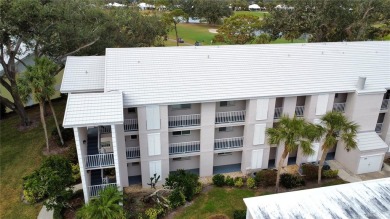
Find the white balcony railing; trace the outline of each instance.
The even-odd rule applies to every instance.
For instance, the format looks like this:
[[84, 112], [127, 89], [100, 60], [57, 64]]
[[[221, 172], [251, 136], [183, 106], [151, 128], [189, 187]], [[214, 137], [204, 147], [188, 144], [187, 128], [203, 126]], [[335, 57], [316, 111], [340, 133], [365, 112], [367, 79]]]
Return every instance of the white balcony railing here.
[[126, 147], [126, 155], [127, 159], [131, 159], [140, 158], [140, 148], [138, 147]]
[[384, 99], [382, 102], [381, 106], [381, 110], [385, 110], [389, 109], [389, 105], [390, 99]]
[[85, 160], [86, 164], [86, 168], [94, 168], [103, 167], [114, 166], [114, 157], [113, 153], [107, 153], [103, 154], [99, 154], [91, 155], [87, 155]]
[[381, 133], [382, 131], [382, 127], [383, 123], [377, 123], [375, 128], [375, 132], [377, 133]]
[[199, 152], [200, 150], [200, 141], [193, 141], [191, 142], [172, 143], [169, 146], [169, 153], [170, 155], [177, 154], [182, 154], [186, 153]]
[[178, 127], [197, 126], [201, 125], [200, 124], [200, 114], [190, 114], [192, 115], [188, 115], [170, 116], [168, 118], [168, 122], [169, 128]]
[[109, 183], [107, 184], [102, 184], [98, 185], [88, 186], [88, 193], [90, 198], [99, 196], [100, 191], [101, 191], [108, 187], [117, 187], [116, 183]]
[[100, 133], [102, 134], [111, 133], [111, 126], [102, 126], [98, 127], [100, 128]]
[[302, 106], [296, 106], [295, 111], [295, 115], [298, 117], [303, 117], [304, 115], [304, 108], [306, 107]]
[[274, 113], [274, 119], [279, 119], [281, 116], [283, 112], [283, 107], [276, 107]]
[[137, 131], [138, 129], [138, 120], [136, 119], [125, 119], [124, 122], [124, 131]]
[[333, 111], [344, 113], [345, 111], [345, 107], [346, 103], [334, 103], [333, 107]]
[[235, 148], [239, 148], [243, 146], [243, 137], [236, 137], [232, 138], [216, 139], [215, 140], [214, 145], [214, 149], [217, 150], [226, 149]]
[[225, 123], [244, 122], [245, 121], [245, 117], [246, 111], [244, 110], [240, 111], [236, 111], [222, 112], [217, 112], [216, 114], [216, 118], [215, 122], [216, 124]]

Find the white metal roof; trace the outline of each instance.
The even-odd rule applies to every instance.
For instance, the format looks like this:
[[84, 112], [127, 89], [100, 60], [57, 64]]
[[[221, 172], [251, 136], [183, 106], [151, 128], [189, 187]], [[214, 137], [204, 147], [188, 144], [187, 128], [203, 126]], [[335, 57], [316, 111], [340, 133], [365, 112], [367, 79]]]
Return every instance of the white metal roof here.
[[79, 92], [104, 91], [105, 63], [105, 56], [68, 56], [67, 59], [62, 82], [60, 90], [62, 93]]
[[63, 125], [66, 128], [73, 127], [101, 125], [118, 124], [123, 124], [123, 98], [121, 92], [107, 92], [105, 93], [91, 93], [73, 94], [69, 94], [64, 118]]
[[390, 88], [390, 41], [386, 42], [356, 42], [293, 44], [286, 44], [186, 47], [130, 48], [107, 48], [106, 53], [106, 72], [105, 91], [119, 90], [124, 92], [124, 106], [156, 104], [168, 104], [188, 102], [202, 102], [233, 99], [242, 99], [275, 96], [284, 96], [336, 92], [346, 92], [355, 91], [358, 76], [367, 76], [365, 91], [384, 91], [384, 88]]
[[364, 132], [362, 133], [358, 133], [357, 136], [357, 146], [360, 151], [374, 150], [381, 149], [387, 149], [389, 146], [380, 138], [376, 132]]
[[285, 219], [292, 218], [314, 218], [318, 219], [323, 218], [327, 219], [332, 218], [348, 219], [355, 218], [390, 218], [390, 178], [352, 183], [334, 186], [291, 192], [249, 198], [245, 198], [244, 201], [248, 210], [254, 219], [269, 218], [281, 218]]

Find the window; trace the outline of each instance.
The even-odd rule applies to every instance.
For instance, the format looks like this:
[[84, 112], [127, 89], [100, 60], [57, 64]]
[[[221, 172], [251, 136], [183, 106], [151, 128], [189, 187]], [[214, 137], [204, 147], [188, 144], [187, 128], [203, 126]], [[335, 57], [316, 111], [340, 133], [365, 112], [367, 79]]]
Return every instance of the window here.
[[184, 131], [176, 131], [172, 132], [173, 137], [174, 136], [189, 135], [191, 134], [191, 131], [190, 130], [186, 130]]
[[137, 140], [138, 139], [138, 135], [131, 135], [130, 138], [132, 140]]
[[233, 127], [220, 127], [219, 130], [219, 132], [228, 132], [233, 131]]
[[236, 105], [234, 103], [234, 101], [221, 101], [220, 103], [220, 107], [225, 107], [232, 106]]
[[174, 110], [178, 110], [191, 109], [191, 104], [179, 104], [177, 105], [172, 105], [172, 109]]
[[127, 112], [128, 110], [128, 113], [136, 113], [137, 112], [136, 108], [128, 108]]

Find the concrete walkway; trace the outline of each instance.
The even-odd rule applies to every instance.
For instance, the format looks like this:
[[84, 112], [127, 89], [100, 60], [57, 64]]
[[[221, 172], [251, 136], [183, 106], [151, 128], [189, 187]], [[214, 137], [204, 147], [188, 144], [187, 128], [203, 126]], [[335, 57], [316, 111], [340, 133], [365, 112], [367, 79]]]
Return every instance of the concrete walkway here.
[[[37, 218], [38, 219], [53, 219], [53, 217], [54, 211], [52, 210], [47, 210], [46, 206], [43, 206]], [[73, 192], [75, 192], [79, 190], [82, 190], [82, 184], [80, 183], [81, 184], [74, 185], [73, 190]]]

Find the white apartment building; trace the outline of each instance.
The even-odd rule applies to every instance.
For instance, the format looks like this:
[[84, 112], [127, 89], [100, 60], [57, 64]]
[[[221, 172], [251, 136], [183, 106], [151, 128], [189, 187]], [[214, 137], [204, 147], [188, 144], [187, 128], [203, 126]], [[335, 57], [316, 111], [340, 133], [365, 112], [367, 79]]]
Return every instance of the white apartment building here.
[[[346, 152], [340, 142], [329, 153], [326, 159], [335, 159], [356, 174], [380, 170], [390, 142], [390, 114], [389, 110], [390, 84], [390, 42], [343, 42], [335, 43], [185, 47], [153, 48], [107, 48], [105, 56], [68, 57], [60, 92], [69, 94], [63, 125], [74, 130], [85, 200], [97, 195], [102, 188], [113, 185], [123, 188], [130, 184], [141, 183], [146, 187], [154, 173], [161, 176], [160, 183], [173, 171], [184, 169], [204, 176], [235, 171], [247, 173], [261, 169], [274, 168], [283, 150], [283, 146], [268, 145], [265, 130], [276, 125], [282, 114], [304, 118], [310, 122], [318, 123], [320, 117], [328, 111], [341, 111], [351, 120], [359, 124], [358, 149]], [[320, 142], [312, 144], [316, 154], [306, 158], [299, 152], [291, 154], [285, 164], [297, 164], [316, 161], [321, 157]]]

